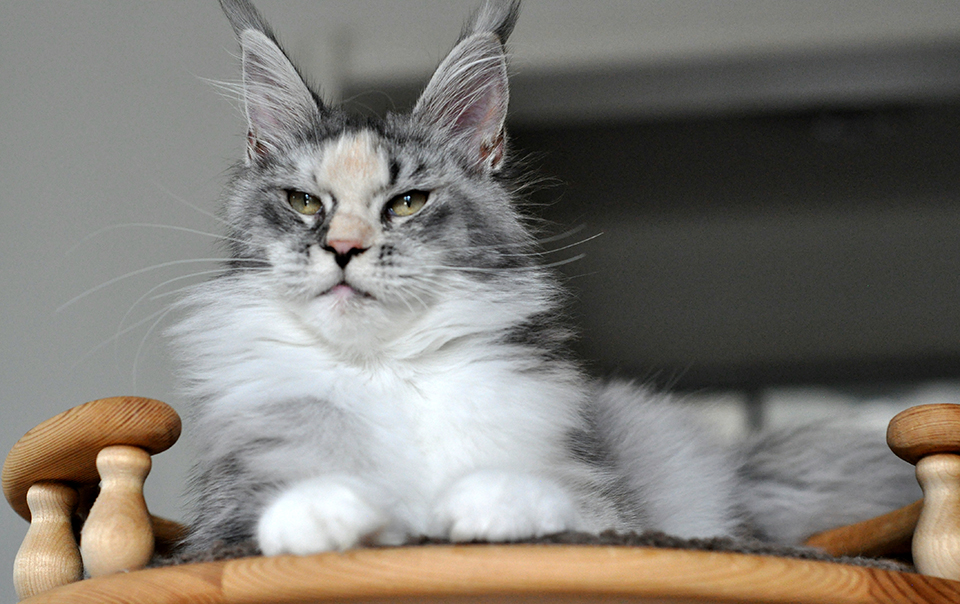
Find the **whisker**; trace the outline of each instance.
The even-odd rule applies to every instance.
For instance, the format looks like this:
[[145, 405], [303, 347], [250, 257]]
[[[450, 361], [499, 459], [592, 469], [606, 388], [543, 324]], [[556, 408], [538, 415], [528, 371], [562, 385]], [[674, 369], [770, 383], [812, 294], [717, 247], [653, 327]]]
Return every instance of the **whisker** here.
[[177, 307], [172, 305], [163, 310], [163, 311], [157, 319], [148, 329], [141, 340], [136, 352], [134, 356], [131, 377], [133, 389], [135, 392], [136, 388], [137, 371], [140, 357], [146, 342], [149, 337], [164, 318]]
[[[413, 307], [407, 299], [406, 296], [400, 296], [400, 299], [410, 312], [413, 313], [415, 312]], [[405, 291], [402, 293], [411, 293]]]
[[124, 335], [150, 321], [159, 315], [169, 312], [170, 308], [163, 308], [151, 314], [137, 322], [117, 332], [111, 336], [85, 352], [79, 357], [71, 367], [71, 371], [75, 370], [83, 361], [109, 344], [117, 340]]
[[[417, 294], [412, 287], [409, 292], [421, 305], [424, 309], [428, 309], [428, 304], [421, 298]], [[419, 288], [425, 293], [430, 293], [431, 290], [425, 287]], [[432, 289], [437, 290], [437, 284], [436, 283], [427, 285], [432, 285]]]
[[430, 270], [443, 270], [459, 272], [470, 272], [492, 274], [497, 274], [505, 272], [534, 272], [544, 269], [554, 268], [581, 260], [587, 256], [583, 253], [572, 257], [558, 261], [546, 264], [516, 267], [498, 267], [494, 268], [482, 267], [475, 267], [451, 265], [418, 265], [418, 268]]
[[[193, 263], [208, 262], [224, 262], [225, 258], [197, 258], [193, 259], [183, 259], [166, 262], [135, 270], [111, 279], [85, 291], [64, 303], [55, 310], [56, 314], [60, 312], [92, 294], [126, 279], [142, 274], [168, 267]], [[231, 259], [231, 262], [240, 262], [245, 261], [259, 263], [263, 261], [251, 259]]]
[[558, 267], [562, 266], [579, 261], [585, 258], [588, 255], [585, 253], [581, 253], [566, 259], [545, 264], [541, 265], [535, 268], [549, 269]]
[[[202, 282], [200, 283], [194, 283], [155, 295], [150, 298], [151, 301], [161, 300], [161, 299], [177, 295], [185, 291], [188, 291], [207, 282]], [[209, 271], [209, 273], [214, 274], [220, 272], [225, 272], [229, 270], [225, 268], [221, 271]], [[190, 276], [197, 276], [208, 272], [206, 271], [199, 273], [195, 273]]]
[[567, 250], [584, 244], [603, 236], [602, 231], [591, 236], [561, 247], [539, 252], [531, 253], [530, 256], [542, 256]]
[[123, 228], [153, 228], [191, 233], [228, 241], [233, 241], [239, 243], [244, 243], [243, 240], [187, 227], [154, 223], [120, 223], [103, 227], [88, 234], [77, 243], [69, 248], [65, 253], [68, 257], [81, 245], [89, 240], [101, 235], [107, 232]]
[[[175, 282], [206, 275], [222, 273], [230, 269], [223, 267], [213, 270], [201, 271], [179, 276], [165, 281], [151, 288], [134, 302], [123, 316], [118, 326], [120, 330], [135, 308], [157, 290]], [[177, 288], [173, 293], [179, 292], [187, 288]], [[155, 300], [159, 297], [155, 296], [150, 300]], [[166, 292], [167, 296], [172, 292]]]
[[551, 243], [568, 238], [582, 231], [586, 228], [586, 224], [581, 224], [566, 231], [556, 235], [541, 239], [538, 239], [538, 243], [541, 244]]
[[236, 229], [236, 226], [214, 213], [200, 207], [175, 194], [156, 180], [152, 183], [160, 190], [176, 201], [181, 203], [194, 210], [202, 215], [206, 216], [231, 229]]
[[[605, 235], [601, 232], [561, 247], [546, 250], [523, 252], [508, 252], [498, 253], [497, 255], [503, 257], [540, 257], [567, 250], [594, 240]], [[500, 244], [484, 244], [486, 245], [467, 246], [457, 247], [455, 251], [464, 252], [491, 250], [495, 250], [503, 246]], [[583, 229], [578, 228], [556, 236], [545, 239], [539, 242], [540, 244], [554, 242], [568, 237]]]

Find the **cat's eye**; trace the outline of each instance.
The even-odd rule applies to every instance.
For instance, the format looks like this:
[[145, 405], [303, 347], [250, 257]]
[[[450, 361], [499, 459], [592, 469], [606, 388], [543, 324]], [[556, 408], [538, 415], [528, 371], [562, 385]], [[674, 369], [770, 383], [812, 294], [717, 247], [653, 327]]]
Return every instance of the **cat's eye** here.
[[429, 195], [426, 191], [410, 191], [393, 197], [387, 204], [386, 209], [390, 216], [399, 217], [405, 217], [410, 216], [418, 212], [426, 205]]
[[293, 190], [289, 190], [287, 193], [288, 202], [295, 211], [301, 214], [311, 216], [318, 214], [323, 208], [320, 198], [301, 191]]

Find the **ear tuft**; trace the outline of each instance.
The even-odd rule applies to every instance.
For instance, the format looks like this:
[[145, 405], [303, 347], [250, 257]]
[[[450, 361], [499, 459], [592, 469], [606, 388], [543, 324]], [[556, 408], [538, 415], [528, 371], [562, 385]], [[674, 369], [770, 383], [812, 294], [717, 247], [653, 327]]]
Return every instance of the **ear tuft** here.
[[220, 0], [220, 4], [223, 11], [238, 38], [239, 38], [242, 32], [249, 29], [260, 31], [276, 43], [277, 39], [269, 25], [252, 3], [247, 0]]
[[462, 41], [473, 35], [483, 33], [495, 33], [502, 45], [506, 43], [513, 30], [519, 15], [520, 7], [520, 0], [486, 0], [471, 16], [465, 23], [458, 41]]

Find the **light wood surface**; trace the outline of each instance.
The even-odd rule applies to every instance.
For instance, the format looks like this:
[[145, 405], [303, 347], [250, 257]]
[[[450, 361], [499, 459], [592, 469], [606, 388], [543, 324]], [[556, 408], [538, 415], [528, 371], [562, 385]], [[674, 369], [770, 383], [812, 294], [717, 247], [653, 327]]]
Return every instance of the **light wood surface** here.
[[3, 466], [2, 485], [6, 499], [17, 513], [29, 521], [30, 513], [26, 501], [27, 490], [36, 482], [49, 481], [94, 485], [100, 481], [96, 466], [96, 457], [103, 448], [113, 445], [127, 445], [141, 448], [153, 454], [166, 450], [176, 442], [181, 432], [180, 418], [172, 408], [162, 402], [138, 397], [115, 397], [91, 402], [71, 409], [37, 426], [21, 438], [10, 451]]
[[143, 485], [151, 466], [150, 454], [137, 447], [120, 445], [103, 448], [97, 457], [97, 468], [101, 478], [100, 492], [83, 526], [80, 547], [85, 570], [92, 578], [121, 571], [142, 569], [150, 560], [154, 551], [154, 537], [153, 528], [143, 495]]
[[304, 557], [253, 558], [119, 574], [65, 586], [27, 600], [24, 604], [281, 604], [342, 601], [359, 602], [528, 602], [532, 601], [573, 602], [708, 602], [890, 604], [955, 604], [960, 601], [960, 583], [916, 575], [822, 562], [727, 553], [643, 548], [588, 546], [474, 546], [466, 545], [357, 550]]
[[924, 509], [915, 531], [913, 551], [914, 563], [921, 572], [933, 576], [960, 580], [960, 456], [951, 454], [928, 455], [917, 462], [917, 476], [924, 493]]
[[918, 570], [923, 574], [952, 579], [960, 579], [960, 405], [939, 404], [914, 407], [900, 413], [888, 424], [887, 443], [897, 456], [917, 466], [917, 476], [924, 493], [924, 501], [912, 542], [913, 561]]
[[23, 599], [78, 580], [82, 577], [82, 566], [80, 554], [74, 536], [71, 519], [78, 500], [77, 492], [71, 487], [57, 483], [40, 482], [28, 489], [27, 501], [33, 520], [15, 559], [13, 574], [14, 585], [19, 597]]

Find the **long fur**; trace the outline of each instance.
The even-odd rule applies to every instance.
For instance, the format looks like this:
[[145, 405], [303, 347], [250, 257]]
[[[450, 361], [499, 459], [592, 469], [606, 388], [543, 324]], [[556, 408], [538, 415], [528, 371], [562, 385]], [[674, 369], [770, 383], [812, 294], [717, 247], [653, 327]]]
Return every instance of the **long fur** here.
[[[763, 436], [739, 449], [723, 449], [698, 427], [695, 416], [666, 396], [626, 382], [601, 383], [588, 378], [566, 349], [570, 331], [561, 318], [562, 291], [551, 272], [537, 264], [540, 256], [503, 165], [509, 161], [503, 131], [508, 93], [504, 45], [517, 18], [519, 3], [490, 0], [479, 7], [411, 113], [364, 121], [323, 105], [286, 57], [261, 15], [246, 0], [221, 0], [243, 48], [244, 96], [248, 119], [248, 156], [236, 166], [222, 198], [231, 251], [227, 274], [199, 287], [181, 303], [187, 316], [171, 331], [200, 446], [192, 483], [194, 512], [189, 547], [256, 539], [265, 553], [307, 553], [371, 543], [398, 543], [418, 534], [451, 539], [518, 539], [565, 530], [661, 530], [680, 536], [753, 535], [788, 544], [808, 534], [909, 502], [918, 494], [907, 467], [885, 452], [881, 437], [862, 438], [826, 429]], [[302, 213], [291, 199], [311, 200], [311, 211]]]

